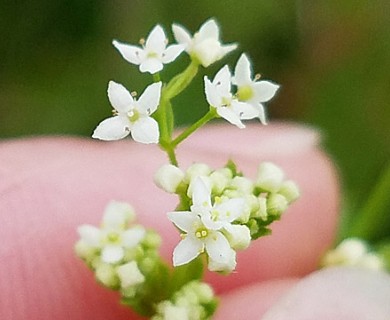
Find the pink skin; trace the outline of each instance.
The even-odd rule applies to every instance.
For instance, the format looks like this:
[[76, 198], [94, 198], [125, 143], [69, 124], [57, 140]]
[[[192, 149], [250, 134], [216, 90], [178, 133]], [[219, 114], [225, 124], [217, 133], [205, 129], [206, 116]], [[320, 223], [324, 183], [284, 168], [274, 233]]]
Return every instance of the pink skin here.
[[[175, 207], [177, 197], [165, 193], [153, 185], [152, 178], [158, 167], [166, 162], [166, 157], [157, 147], [137, 144], [128, 140], [108, 143], [76, 138], [31, 138], [0, 143], [0, 223], [1, 229], [0, 260], [0, 319], [114, 319], [139, 319], [131, 311], [118, 303], [118, 295], [103, 288], [96, 284], [91, 273], [74, 254], [73, 246], [77, 238], [76, 227], [82, 223], [98, 224], [105, 206], [111, 199], [128, 201], [135, 207], [140, 222], [158, 231], [164, 240], [161, 252], [170, 261], [173, 248], [180, 239], [177, 232], [164, 214]], [[299, 278], [315, 270], [320, 255], [331, 243], [334, 236], [338, 209], [338, 184], [331, 162], [317, 147], [317, 134], [309, 129], [280, 124], [265, 127], [253, 125], [242, 131], [230, 126], [219, 126], [204, 128], [179, 147], [178, 158], [184, 169], [194, 161], [206, 162], [215, 168], [223, 165], [229, 157], [233, 158], [247, 175], [254, 178], [258, 163], [265, 160], [277, 162], [285, 171], [287, 176], [297, 181], [302, 191], [302, 197], [275, 226], [273, 235], [253, 243], [248, 250], [239, 254], [237, 272], [229, 277], [208, 274], [207, 279], [222, 296], [222, 303], [216, 319], [239, 319], [230, 311], [239, 308], [242, 319], [258, 318]], [[247, 296], [252, 298], [251, 308], [241, 307], [248, 302]]]

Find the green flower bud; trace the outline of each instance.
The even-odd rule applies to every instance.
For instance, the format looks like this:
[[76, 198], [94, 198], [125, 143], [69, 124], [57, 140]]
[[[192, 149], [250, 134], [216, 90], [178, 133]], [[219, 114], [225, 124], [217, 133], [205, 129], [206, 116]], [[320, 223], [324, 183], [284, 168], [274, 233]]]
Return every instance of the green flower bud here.
[[112, 265], [104, 263], [100, 263], [96, 268], [95, 273], [96, 278], [98, 282], [99, 282], [105, 286], [112, 289], [117, 289], [119, 286], [119, 279], [115, 271], [115, 269]]
[[290, 203], [294, 201], [299, 198], [300, 194], [299, 188], [298, 187], [296, 183], [290, 180], [283, 182], [279, 191], [277, 192], [280, 194], [284, 196], [287, 200]]
[[267, 202], [267, 213], [270, 215], [275, 216], [279, 216], [286, 210], [288, 206], [288, 202], [286, 198], [283, 196], [279, 194], [272, 194], [268, 197]]

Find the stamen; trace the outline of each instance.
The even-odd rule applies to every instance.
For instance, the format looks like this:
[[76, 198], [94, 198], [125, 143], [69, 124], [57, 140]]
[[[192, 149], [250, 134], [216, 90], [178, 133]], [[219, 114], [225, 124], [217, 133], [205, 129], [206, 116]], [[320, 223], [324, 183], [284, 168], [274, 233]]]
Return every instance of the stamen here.
[[259, 80], [261, 78], [261, 74], [257, 73], [254, 78], [255, 81]]

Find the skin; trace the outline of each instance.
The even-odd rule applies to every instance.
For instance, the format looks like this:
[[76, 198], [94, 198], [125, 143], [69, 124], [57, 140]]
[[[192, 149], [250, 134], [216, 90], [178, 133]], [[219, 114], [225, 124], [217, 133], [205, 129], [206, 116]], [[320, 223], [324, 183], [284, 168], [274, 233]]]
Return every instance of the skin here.
[[[112, 199], [132, 203], [137, 213], [139, 222], [158, 231], [163, 237], [162, 255], [169, 261], [180, 236], [164, 214], [175, 207], [177, 198], [158, 189], [152, 182], [154, 171], [168, 160], [157, 146], [137, 144], [129, 140], [108, 143], [79, 138], [44, 137], [5, 141], [0, 144], [0, 224], [2, 238], [0, 251], [0, 319], [43, 319], [140, 319], [127, 308], [119, 305], [117, 294], [101, 287], [94, 280], [92, 274], [74, 254], [73, 246], [78, 237], [76, 231], [77, 226], [84, 223], [98, 224], [105, 206]], [[312, 130], [285, 124], [266, 126], [255, 125], [241, 130], [226, 125], [205, 127], [179, 146], [178, 157], [181, 166], [185, 168], [194, 161], [206, 162], [214, 168], [222, 167], [230, 156], [248, 176], [254, 178], [259, 161], [273, 161], [285, 170], [287, 177], [295, 180], [301, 188], [302, 196], [273, 228], [273, 235], [254, 242], [248, 250], [238, 253], [238, 270], [229, 277], [207, 273], [206, 278], [221, 296], [221, 305], [215, 319], [238, 319], [236, 311], [240, 310], [239, 319], [257, 319], [302, 277], [315, 270], [320, 256], [331, 244], [334, 237], [338, 214], [339, 196], [338, 182], [332, 162], [318, 147], [318, 134]]]

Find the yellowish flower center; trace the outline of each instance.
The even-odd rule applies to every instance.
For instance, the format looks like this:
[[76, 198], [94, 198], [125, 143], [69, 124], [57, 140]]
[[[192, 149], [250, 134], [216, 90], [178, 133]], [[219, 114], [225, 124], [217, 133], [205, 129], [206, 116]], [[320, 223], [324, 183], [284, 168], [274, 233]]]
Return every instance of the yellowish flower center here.
[[136, 122], [139, 118], [140, 116], [138, 111], [136, 110], [134, 110], [130, 112], [129, 111], [128, 115], [130, 122]]
[[203, 239], [207, 237], [208, 235], [208, 230], [206, 228], [202, 227], [196, 230], [195, 235], [198, 239]]
[[239, 88], [237, 92], [237, 97], [240, 99], [238, 100], [245, 101], [250, 100], [253, 96], [253, 89], [249, 86], [243, 86]]

